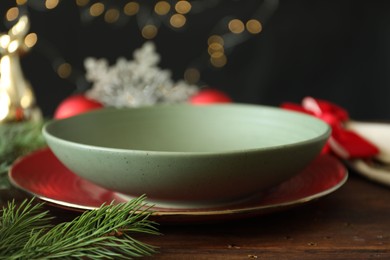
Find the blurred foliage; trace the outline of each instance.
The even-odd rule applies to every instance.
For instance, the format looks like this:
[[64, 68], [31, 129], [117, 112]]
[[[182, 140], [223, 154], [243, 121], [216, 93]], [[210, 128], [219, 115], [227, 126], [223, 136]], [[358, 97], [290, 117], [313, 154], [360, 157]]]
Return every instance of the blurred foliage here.
[[7, 174], [9, 169], [13, 163], [16, 159], [29, 153], [40, 148], [44, 147], [46, 143], [42, 135], [41, 131], [45, 121], [33, 122], [28, 121], [24, 122], [19, 122], [0, 124], [0, 188], [7, 188], [10, 186]]

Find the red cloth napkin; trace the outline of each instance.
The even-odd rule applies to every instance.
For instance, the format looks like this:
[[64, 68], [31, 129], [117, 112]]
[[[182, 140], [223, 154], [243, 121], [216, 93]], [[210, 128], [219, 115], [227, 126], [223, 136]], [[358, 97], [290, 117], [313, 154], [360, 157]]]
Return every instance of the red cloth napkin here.
[[328, 123], [332, 129], [332, 133], [323, 151], [324, 152], [332, 152], [343, 159], [362, 158], [367, 158], [372, 157], [378, 154], [379, 150], [377, 147], [361, 136], [354, 132], [345, 128], [345, 123], [349, 120], [349, 116], [346, 110], [339, 106], [330, 102], [310, 97], [305, 97], [300, 104], [286, 102], [281, 105], [282, 108], [305, 113], [319, 118]]

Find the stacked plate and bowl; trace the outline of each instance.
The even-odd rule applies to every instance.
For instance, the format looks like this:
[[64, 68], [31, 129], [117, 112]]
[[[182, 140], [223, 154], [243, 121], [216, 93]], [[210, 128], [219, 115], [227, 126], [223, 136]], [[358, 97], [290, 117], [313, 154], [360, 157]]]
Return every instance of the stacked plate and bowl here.
[[126, 200], [145, 194], [148, 201], [157, 206], [178, 209], [190, 209], [225, 208], [249, 201], [255, 197], [261, 197], [264, 192], [290, 179], [304, 170], [320, 153], [330, 134], [330, 128], [325, 122], [311, 116], [267, 106], [236, 104], [221, 104], [197, 106], [179, 104], [181, 105], [160, 105], [138, 108], [126, 108], [122, 109], [106, 108], [64, 119], [51, 121], [44, 128], [43, 133], [51, 150], [62, 163], [79, 177], [105, 189], [113, 191]]

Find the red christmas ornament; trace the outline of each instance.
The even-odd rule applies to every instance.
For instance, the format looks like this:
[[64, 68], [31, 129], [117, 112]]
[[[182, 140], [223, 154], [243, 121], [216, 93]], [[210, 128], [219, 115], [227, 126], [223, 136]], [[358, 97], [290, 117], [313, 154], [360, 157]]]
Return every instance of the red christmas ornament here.
[[86, 112], [92, 110], [102, 108], [103, 106], [102, 104], [94, 100], [90, 99], [85, 96], [81, 94], [77, 94], [79, 95], [74, 95], [67, 98], [60, 103], [55, 112], [54, 117], [56, 119], [60, 119], [69, 117]]
[[221, 91], [214, 89], [205, 89], [201, 90], [196, 94], [190, 97], [189, 102], [192, 104], [202, 104], [221, 103], [230, 103], [233, 101], [232, 100], [228, 95]]

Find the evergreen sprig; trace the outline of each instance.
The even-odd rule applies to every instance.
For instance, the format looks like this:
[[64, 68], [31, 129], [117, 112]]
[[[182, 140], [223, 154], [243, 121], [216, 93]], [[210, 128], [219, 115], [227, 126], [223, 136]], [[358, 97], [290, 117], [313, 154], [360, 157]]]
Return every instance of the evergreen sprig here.
[[9, 184], [7, 176], [7, 173], [11, 165], [17, 158], [42, 147], [46, 145], [46, 143], [41, 132], [43, 126], [45, 122], [44, 120], [36, 122], [31, 121], [17, 122], [4, 124], [0, 124], [0, 188], [9, 188]]
[[126, 203], [103, 205], [95, 210], [87, 211], [70, 222], [65, 222], [52, 226], [52, 218], [47, 211], [42, 211], [43, 203], [36, 203], [32, 200], [24, 200], [19, 206], [13, 201], [3, 208], [0, 217], [0, 259], [117, 259], [126, 259], [155, 254], [155, 247], [141, 242], [133, 238], [130, 234], [135, 233], [159, 234], [155, 223], [148, 219], [152, 212], [145, 202], [145, 196], [141, 196]]

